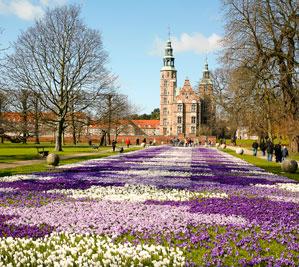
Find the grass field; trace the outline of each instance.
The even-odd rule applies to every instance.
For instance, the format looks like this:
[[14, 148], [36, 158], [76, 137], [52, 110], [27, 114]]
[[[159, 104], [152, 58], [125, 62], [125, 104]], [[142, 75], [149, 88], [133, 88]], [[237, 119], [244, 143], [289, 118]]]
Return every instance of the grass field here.
[[[22, 160], [27, 160], [42, 159], [37, 152], [36, 145], [34, 144], [8, 144], [0, 144], [0, 163], [9, 163], [16, 162]], [[89, 146], [85, 145], [77, 146], [67, 145], [63, 147], [63, 152], [54, 152], [61, 156], [66, 156], [84, 153], [92, 153], [91, 155], [87, 155], [83, 156], [60, 160], [60, 165], [78, 162], [85, 160], [104, 157], [114, 155], [119, 152], [112, 152], [110, 147], [101, 147], [97, 150]], [[27, 174], [35, 172], [48, 171], [49, 167], [44, 163], [35, 164], [22, 166], [12, 168], [8, 168], [0, 169], [0, 177], [3, 176], [18, 174]], [[47, 143], [39, 146], [44, 146], [46, 151], [47, 149], [50, 153], [54, 151], [54, 145]], [[139, 147], [133, 147], [129, 148], [125, 148], [125, 152], [135, 151], [141, 148]], [[52, 171], [56, 171], [55, 169]]]
[[236, 153], [235, 152], [235, 151], [229, 149], [225, 149], [224, 152], [228, 153], [234, 156], [242, 159], [263, 169], [264, 169], [269, 172], [287, 177], [294, 180], [299, 181], [299, 173], [298, 169], [296, 173], [288, 173], [282, 172], [280, 164], [275, 162], [269, 162], [266, 160], [250, 155], [245, 155], [247, 154], [240, 155]]
[[91, 146], [85, 145], [67, 145], [63, 146], [63, 151], [57, 153], [54, 149], [54, 144], [47, 143], [43, 143], [38, 145], [32, 143], [26, 144], [19, 144], [5, 143], [0, 145], [0, 163], [8, 163], [16, 161], [25, 160], [39, 159], [41, 158], [37, 151], [37, 147], [41, 148], [44, 147], [44, 150], [49, 151], [49, 153], [55, 152], [57, 154], [62, 156], [75, 154], [82, 153], [97, 153], [107, 149], [107, 147], [101, 147], [97, 150], [92, 148]]

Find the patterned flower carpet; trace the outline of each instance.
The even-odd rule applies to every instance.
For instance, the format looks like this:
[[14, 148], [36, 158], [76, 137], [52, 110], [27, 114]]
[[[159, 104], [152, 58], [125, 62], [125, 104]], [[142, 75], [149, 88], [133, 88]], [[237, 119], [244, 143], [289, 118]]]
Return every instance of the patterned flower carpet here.
[[61, 172], [56, 172], [0, 177], [0, 266], [247, 266], [299, 266], [299, 184], [287, 178], [268, 173], [239, 159], [214, 149], [204, 148], [184, 148], [161, 146], [146, 149], [135, 152], [61, 167]]

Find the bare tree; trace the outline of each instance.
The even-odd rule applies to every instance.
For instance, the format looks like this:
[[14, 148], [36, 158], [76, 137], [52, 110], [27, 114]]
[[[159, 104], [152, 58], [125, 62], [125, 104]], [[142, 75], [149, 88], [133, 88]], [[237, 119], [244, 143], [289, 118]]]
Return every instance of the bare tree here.
[[14, 99], [14, 103], [13, 103], [15, 111], [20, 114], [20, 122], [17, 126], [16, 128], [21, 134], [23, 143], [27, 143], [27, 138], [29, 137], [30, 131], [30, 127], [32, 123], [31, 111], [32, 111], [31, 101], [31, 97], [32, 97], [31, 91], [25, 89], [22, 89], [18, 90], [11, 90], [12, 95]]
[[1, 143], [4, 143], [4, 135], [7, 127], [6, 122], [5, 113], [8, 109], [8, 95], [6, 91], [2, 89], [0, 89], [0, 133]]
[[111, 142], [111, 135], [112, 129], [117, 136], [121, 130], [124, 130], [123, 124], [125, 119], [129, 119], [130, 115], [134, 113], [134, 107], [130, 104], [126, 95], [120, 94], [116, 92], [110, 92], [112, 93], [103, 94], [101, 102], [99, 107], [97, 116], [98, 118], [98, 122], [101, 126], [102, 134], [100, 144], [101, 146], [105, 142], [105, 138], [108, 137], [108, 144], [112, 143]]
[[[270, 120], [279, 121], [287, 121], [291, 124], [283, 126], [289, 128], [288, 134], [291, 140], [297, 140], [292, 137], [298, 135], [299, 129], [291, 130], [291, 125], [297, 124], [299, 117], [298, 61], [298, 57], [296, 57], [296, 42], [298, 42], [298, 28], [297, 23], [298, 5], [296, 1], [288, 0], [224, 0], [224, 5], [226, 12], [226, 33], [224, 39], [224, 55], [222, 59], [228, 69], [246, 69], [253, 84], [247, 87], [247, 92], [250, 92], [249, 99], [254, 101], [255, 107], [259, 106], [260, 110], [260, 114], [264, 114], [268, 128], [268, 133], [271, 129]], [[271, 110], [272, 105], [279, 105], [279, 109]]]
[[54, 8], [47, 11], [43, 18], [36, 21], [34, 25], [20, 35], [17, 40], [13, 45], [14, 53], [7, 56], [6, 71], [6, 75], [9, 81], [21, 88], [27, 88], [39, 96], [40, 102], [47, 110], [53, 114], [56, 125], [56, 132], [55, 151], [62, 151], [62, 137], [65, 126], [66, 118], [72, 105], [80, 111], [84, 110], [94, 102], [99, 96], [103, 89], [109, 87], [114, 79], [106, 69], [105, 67], [108, 57], [103, 48], [101, 34], [97, 31], [88, 28], [79, 17], [80, 13], [80, 7], [73, 5]]
[[32, 105], [31, 112], [34, 126], [34, 130], [33, 130], [35, 138], [35, 143], [38, 144], [40, 143], [39, 137], [40, 135], [40, 127], [42, 119], [42, 107], [40, 102], [40, 98], [38, 94], [33, 93], [30, 100], [31, 100], [31, 107]]

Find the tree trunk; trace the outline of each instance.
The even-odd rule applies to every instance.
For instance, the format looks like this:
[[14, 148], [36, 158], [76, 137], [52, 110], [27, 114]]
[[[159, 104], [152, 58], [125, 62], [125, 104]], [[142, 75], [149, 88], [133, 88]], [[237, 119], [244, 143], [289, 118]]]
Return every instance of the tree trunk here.
[[40, 143], [39, 138], [39, 118], [40, 120], [39, 115], [40, 117], [39, 108], [39, 101], [37, 96], [35, 94], [34, 103], [34, 131], [35, 139], [35, 143], [38, 144]]
[[23, 120], [23, 136], [22, 143], [25, 144], [27, 143], [28, 131], [28, 117], [27, 112], [25, 112], [22, 114]]
[[64, 122], [64, 120], [60, 120], [57, 125], [56, 135], [55, 146], [55, 151], [62, 151], [63, 132], [64, 128], [63, 130]]
[[35, 131], [34, 129], [35, 140], [35, 144], [40, 144], [39, 137], [39, 125], [37, 117], [35, 119], [35, 125], [34, 127]]
[[111, 143], [111, 142], [110, 129], [109, 132], [107, 134], [108, 141], [108, 145], [112, 144]]
[[76, 133], [75, 117], [73, 111], [71, 114], [71, 118], [72, 134], [73, 143], [75, 146], [77, 142]]
[[104, 146], [103, 145], [105, 141], [106, 132], [102, 132], [102, 134], [100, 140], [100, 146]]
[[76, 145], [77, 144], [76, 131], [74, 127], [72, 127], [72, 134], [73, 144]]
[[289, 137], [290, 143], [290, 151], [297, 153], [299, 152], [299, 135], [295, 136], [291, 136]]
[[270, 114], [271, 114], [270, 105], [270, 101], [268, 96], [266, 99], [266, 106], [267, 110], [266, 114], [267, 128], [267, 133], [270, 140], [273, 141], [272, 132], [272, 124]]

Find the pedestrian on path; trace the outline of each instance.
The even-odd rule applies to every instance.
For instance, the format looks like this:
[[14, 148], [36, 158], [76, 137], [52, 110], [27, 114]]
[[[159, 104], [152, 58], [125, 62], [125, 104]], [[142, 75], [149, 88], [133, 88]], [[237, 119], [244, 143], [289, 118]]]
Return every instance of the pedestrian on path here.
[[272, 161], [273, 151], [274, 147], [272, 142], [269, 140], [267, 143], [267, 150], [266, 148], [267, 154], [267, 159], [268, 161]]
[[130, 139], [128, 138], [127, 137], [125, 142], [127, 146], [128, 149], [130, 145]]
[[279, 143], [280, 144], [276, 144], [274, 147], [275, 158], [276, 162], [281, 162], [282, 160], [282, 155], [281, 144]]
[[114, 153], [115, 151], [117, 141], [113, 139], [112, 143], [112, 147]]
[[283, 146], [282, 151], [282, 161], [286, 159], [288, 155], [288, 150], [286, 146]]
[[266, 149], [266, 145], [264, 141], [263, 140], [261, 141], [259, 146], [261, 151], [262, 151], [262, 156], [265, 156]]
[[253, 151], [253, 156], [257, 156], [258, 144], [255, 140], [252, 145]]

